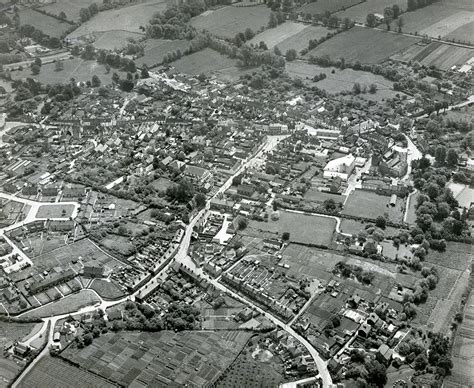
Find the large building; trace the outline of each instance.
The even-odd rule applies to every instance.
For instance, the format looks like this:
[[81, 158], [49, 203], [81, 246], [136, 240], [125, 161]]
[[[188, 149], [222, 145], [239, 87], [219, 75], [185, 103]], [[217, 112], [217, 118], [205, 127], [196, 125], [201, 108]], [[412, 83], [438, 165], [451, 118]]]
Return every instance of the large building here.
[[324, 169], [324, 175], [323, 173], [324, 178], [333, 178], [338, 177], [344, 181], [348, 179], [352, 173], [356, 165], [356, 158], [351, 154], [329, 161]]

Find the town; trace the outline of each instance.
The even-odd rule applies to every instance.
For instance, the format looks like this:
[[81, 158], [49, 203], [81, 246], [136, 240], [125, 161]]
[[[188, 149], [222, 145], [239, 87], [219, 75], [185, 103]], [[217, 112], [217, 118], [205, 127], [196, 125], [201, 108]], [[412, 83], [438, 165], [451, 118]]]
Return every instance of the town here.
[[472, 353], [472, 231], [474, 224], [474, 159], [472, 153], [474, 43], [471, 39], [474, 6], [469, 0], [390, 0], [244, 1], [80, 0], [20, 0], [0, 5], [0, 346], [0, 386], [63, 386], [351, 387], [468, 386], [474, 384]]

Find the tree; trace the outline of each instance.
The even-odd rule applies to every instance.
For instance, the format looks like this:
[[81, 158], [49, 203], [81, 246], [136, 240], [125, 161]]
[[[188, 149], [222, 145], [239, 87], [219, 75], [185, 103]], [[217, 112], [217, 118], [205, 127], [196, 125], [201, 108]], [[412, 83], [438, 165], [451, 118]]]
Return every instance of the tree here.
[[206, 205], [207, 200], [205, 195], [202, 193], [198, 193], [197, 195], [196, 193], [195, 199], [196, 205], [198, 209], [201, 209], [205, 207]]
[[247, 28], [244, 33], [245, 38], [246, 42], [247, 40], [251, 40], [255, 35], [255, 33], [251, 30], [253, 29]]
[[101, 85], [101, 81], [99, 77], [97, 75], [93, 75], [91, 82], [92, 87], [99, 87]]
[[456, 167], [458, 163], [458, 155], [455, 149], [449, 149], [447, 153], [446, 160], [447, 165], [450, 167]]
[[284, 232], [282, 235], [282, 240], [285, 241], [289, 241], [290, 237], [290, 233], [288, 232]]
[[31, 70], [33, 75], [37, 75], [39, 74], [41, 69], [39, 65], [35, 64], [34, 63], [31, 67]]
[[377, 92], [377, 85], [372, 83], [369, 87], [369, 93], [374, 94]]
[[93, 340], [93, 335], [90, 333], [86, 333], [88, 334], [83, 335], [83, 341], [85, 346], [87, 346], [91, 344], [92, 344]]
[[80, 15], [81, 22], [85, 22], [91, 18], [91, 14], [89, 9], [87, 8], [81, 8], [80, 11], [79, 15]]
[[120, 77], [119, 76], [115, 71], [112, 76], [112, 80], [114, 83], [118, 83], [120, 81]]
[[268, 27], [271, 28], [276, 28], [274, 27], [278, 26], [278, 20], [277, 16], [275, 12], [271, 12], [270, 17], [268, 24]]
[[144, 65], [141, 70], [141, 76], [142, 80], [144, 78], [148, 78], [150, 77], [148, 69], [146, 65]]
[[41, 58], [37, 57], [36, 57], [34, 61], [34, 64], [40, 67], [42, 66], [42, 63]]
[[247, 218], [242, 216], [243, 217], [239, 217], [238, 222], [238, 229], [240, 230], [244, 230], [248, 225], [248, 220]]
[[380, 228], [383, 229], [385, 229], [386, 225], [386, 218], [383, 216], [378, 216], [375, 222], [375, 225]]
[[286, 60], [290, 62], [296, 59], [297, 57], [297, 53], [295, 49], [288, 49], [285, 55]]
[[393, 19], [393, 9], [390, 7], [386, 7], [384, 10], [384, 21], [387, 27], [387, 30], [390, 31], [390, 26]]
[[385, 366], [377, 361], [372, 361], [366, 365], [367, 375], [366, 379], [369, 384], [372, 384], [378, 387], [384, 387], [387, 381], [386, 368]]
[[437, 147], [435, 153], [435, 159], [438, 165], [442, 166], [445, 164], [446, 160], [447, 151], [445, 146], [441, 145]]
[[356, 95], [361, 93], [361, 86], [357, 81], [355, 84], [354, 82], [353, 89], [353, 93], [356, 94]]
[[61, 11], [59, 15], [58, 15], [60, 19], [65, 20], [67, 19], [67, 17], [64, 11]]
[[410, 12], [416, 10], [418, 6], [416, 0], [408, 0], [407, 3], [407, 10]]
[[396, 19], [399, 17], [400, 13], [400, 8], [398, 4], [395, 4], [392, 6], [393, 18]]
[[366, 23], [368, 27], [375, 27], [377, 23], [375, 15], [373, 13], [369, 13], [366, 18]]
[[62, 71], [64, 69], [64, 65], [63, 61], [59, 60], [55, 62], [55, 71]]

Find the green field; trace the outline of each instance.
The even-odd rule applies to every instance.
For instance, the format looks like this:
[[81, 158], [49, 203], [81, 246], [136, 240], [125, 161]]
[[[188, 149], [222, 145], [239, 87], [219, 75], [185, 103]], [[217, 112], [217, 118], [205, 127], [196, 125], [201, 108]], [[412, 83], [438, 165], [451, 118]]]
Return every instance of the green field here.
[[153, 67], [162, 63], [164, 56], [179, 49], [182, 52], [190, 46], [190, 42], [185, 40], [174, 40], [154, 39], [150, 39], [145, 42], [144, 56], [140, 57], [135, 61], [138, 66], [145, 64], [149, 67]]
[[[91, 80], [93, 75], [97, 75], [104, 86], [112, 82], [112, 75], [115, 71], [123, 78], [125, 78], [126, 73], [114, 69], [107, 74], [104, 65], [99, 64], [95, 61], [85, 61], [80, 58], [75, 58], [63, 61], [64, 69], [56, 72], [55, 63], [42, 65], [40, 73], [34, 76], [34, 78], [44, 84], [69, 83], [71, 78], [73, 78], [78, 82], [85, 82]], [[12, 79], [20, 79], [30, 77], [32, 77], [31, 69], [27, 68], [23, 70], [11, 72]]]
[[104, 333], [89, 346], [83, 349], [78, 349], [74, 344], [66, 349], [61, 355], [66, 358], [97, 374], [107, 376], [111, 380], [127, 386], [168, 386], [172, 385], [181, 386], [202, 386], [213, 381], [230, 365], [252, 334], [248, 332], [238, 331], [202, 331], [198, 332], [186, 331], [176, 333], [168, 331], [155, 332], [157, 333], [136, 332]]
[[348, 62], [358, 62], [369, 64], [380, 63], [396, 53], [412, 45], [421, 39], [412, 37], [380, 31], [362, 27], [354, 27], [348, 31], [341, 33], [330, 39], [324, 42], [309, 52], [306, 57], [312, 56], [321, 57], [327, 55], [332, 59], [336, 60], [342, 57]]
[[117, 31], [124, 31], [143, 34], [139, 26], [145, 26], [152, 17], [154, 13], [166, 10], [166, 2], [163, 0], [151, 0], [121, 8], [104, 11], [100, 12], [89, 20], [81, 25], [67, 37], [69, 38], [77, 38], [83, 36], [87, 36], [98, 32]]
[[118, 386], [94, 374], [72, 365], [56, 357], [52, 357], [48, 355], [40, 360], [28, 374], [22, 379], [18, 385], [20, 388], [43, 387], [60, 387], [64, 388], [81, 387], [97, 387], [106, 388]]
[[379, 216], [387, 215], [389, 221], [398, 223], [403, 221], [403, 216], [405, 208], [405, 202], [401, 198], [397, 198], [396, 206], [393, 207], [389, 205], [390, 197], [381, 195], [371, 192], [360, 190], [355, 190], [350, 195], [343, 209], [342, 214], [372, 219], [376, 219]]
[[[286, 63], [286, 71], [290, 76], [302, 79], [305, 84], [309, 86], [315, 86], [331, 94], [346, 92], [351, 92], [354, 85], [357, 81], [362, 87], [366, 86], [368, 90], [371, 84], [377, 85], [377, 90], [375, 94], [367, 93], [358, 94], [358, 98], [375, 101], [381, 101], [384, 99], [393, 98], [398, 93], [393, 90], [393, 83], [381, 76], [362, 71], [357, 71], [347, 68], [343, 70], [331, 67], [322, 67], [301, 61], [294, 61]], [[312, 80], [314, 76], [322, 73], [326, 75], [326, 79], [316, 82]]]
[[97, 292], [100, 297], [111, 300], [118, 299], [125, 296], [125, 294], [114, 282], [101, 279], [94, 279], [90, 287], [92, 289]]
[[286, 232], [290, 232], [290, 241], [298, 243], [324, 245], [328, 245], [331, 243], [336, 223], [334, 219], [317, 216], [300, 214], [284, 211], [280, 211], [280, 218], [276, 221], [270, 220], [266, 222], [250, 221], [248, 227], [241, 233], [251, 235], [262, 235], [271, 238], [281, 238], [282, 234]]
[[56, 204], [49, 204], [47, 205], [42, 205], [40, 206], [36, 215], [36, 218], [44, 219], [55, 218], [62, 218], [66, 219], [72, 216], [75, 207], [74, 205]]
[[318, 0], [316, 1], [310, 2], [303, 6], [298, 9], [298, 12], [314, 14], [324, 14], [326, 11], [331, 13], [351, 7], [362, 2], [364, 0]]
[[58, 38], [68, 30], [72, 27], [69, 23], [61, 21], [53, 17], [38, 12], [31, 8], [24, 8], [19, 12], [20, 20], [20, 25], [24, 25], [27, 24], [31, 25], [45, 34], [51, 37], [56, 37]]
[[258, 45], [262, 40], [266, 44], [269, 49], [272, 49], [273, 47], [305, 30], [310, 27], [302, 23], [298, 23], [290, 21], [283, 23], [274, 28], [269, 28], [252, 38], [248, 43]]
[[205, 30], [217, 36], [225, 38], [233, 38], [238, 32], [243, 32], [248, 28], [252, 29], [256, 34], [262, 28], [266, 27], [268, 23], [271, 11], [268, 7], [262, 5], [253, 7], [237, 7], [229, 6], [213, 10], [209, 10], [191, 20], [190, 24], [199, 31]]
[[66, 314], [75, 312], [83, 307], [93, 305], [96, 303], [100, 302], [100, 300], [95, 293], [89, 290], [83, 290], [78, 293], [67, 296], [59, 300], [25, 313], [22, 317], [25, 318], [41, 318], [56, 315]]

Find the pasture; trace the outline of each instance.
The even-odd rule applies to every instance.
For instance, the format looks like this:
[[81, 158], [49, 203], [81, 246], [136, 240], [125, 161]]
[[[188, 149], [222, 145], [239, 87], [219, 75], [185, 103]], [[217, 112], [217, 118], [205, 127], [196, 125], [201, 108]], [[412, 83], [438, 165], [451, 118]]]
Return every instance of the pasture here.
[[233, 38], [237, 33], [242, 32], [249, 28], [256, 33], [267, 26], [271, 11], [268, 7], [263, 5], [252, 7], [238, 7], [228, 6], [214, 10], [209, 10], [200, 15], [193, 18], [189, 23], [199, 31], [205, 30], [214, 35], [224, 38]]
[[141, 34], [133, 32], [123, 31], [107, 31], [109, 32], [98, 33], [94, 34], [96, 38], [93, 44], [97, 49], [114, 50], [120, 50], [126, 47], [130, 39], [140, 40], [143, 36]]
[[287, 39], [288, 39], [309, 27], [302, 23], [290, 22], [286, 22], [281, 24], [274, 28], [269, 28], [257, 35], [247, 43], [258, 45], [262, 41], [266, 44], [269, 49], [271, 49], [275, 46]]
[[337, 11], [344, 10], [347, 8], [354, 6], [362, 2], [362, 0], [318, 0], [316, 1], [310, 2], [301, 7], [297, 10], [298, 12], [314, 14], [323, 14], [326, 12], [332, 13]]
[[53, 3], [47, 4], [41, 7], [41, 9], [49, 13], [58, 16], [63, 11], [66, 15], [67, 20], [73, 21], [75, 22], [80, 20], [80, 9], [85, 8], [94, 3], [97, 3], [97, 0], [79, 0], [81, 1], [73, 0], [57, 0]]
[[237, 331], [203, 331], [199, 332], [185, 331], [177, 333], [170, 331], [163, 331], [154, 333], [138, 332], [104, 333], [85, 349], [79, 349], [74, 343], [63, 352], [62, 356], [90, 371], [98, 374], [107, 376], [111, 380], [126, 386], [168, 386], [172, 385], [183, 386], [203, 386], [213, 381], [231, 364], [252, 334], [251, 332]]
[[32, 8], [25, 8], [19, 11], [20, 25], [24, 25], [27, 24], [31, 25], [45, 34], [51, 37], [55, 37], [59, 38], [63, 34], [70, 28], [72, 27], [69, 23], [61, 21], [51, 16], [45, 15], [41, 13], [36, 11]]
[[343, 209], [342, 214], [367, 218], [375, 219], [379, 216], [386, 214], [388, 216], [388, 220], [394, 222], [402, 222], [405, 206], [403, 199], [397, 198], [396, 206], [393, 207], [389, 205], [390, 197], [381, 195], [371, 192], [360, 190], [355, 190], [350, 195]]
[[243, 72], [237, 67], [238, 63], [237, 60], [229, 58], [209, 48], [207, 48], [198, 52], [185, 56], [171, 64], [175, 68], [177, 72], [192, 75], [198, 75], [202, 73], [206, 75], [216, 75], [221, 78], [236, 81]]
[[393, 6], [396, 3], [400, 8], [402, 10], [406, 9], [407, 4], [406, 0], [367, 0], [344, 10], [337, 12], [336, 15], [341, 18], [347, 17], [357, 22], [362, 23], [366, 23], [366, 18], [369, 13], [376, 13], [383, 14], [385, 8]]
[[334, 219], [313, 215], [308, 215], [295, 213], [284, 211], [280, 211], [280, 216], [278, 220], [272, 220], [270, 219], [266, 222], [250, 221], [248, 227], [243, 232], [244, 234], [255, 235], [261, 234], [273, 238], [281, 238], [283, 233], [290, 232], [290, 241], [297, 243], [323, 245], [327, 246], [331, 243], [336, 223]]
[[145, 64], [149, 67], [153, 67], [162, 63], [164, 56], [171, 52], [175, 52], [178, 48], [182, 52], [190, 46], [190, 42], [185, 40], [174, 40], [154, 39], [150, 39], [146, 41], [144, 51], [144, 56], [137, 58], [135, 62], [136, 62], [137, 66], [141, 66]]
[[348, 62], [354, 62], [358, 61], [362, 63], [371, 64], [380, 63], [396, 53], [403, 50], [412, 45], [421, 39], [412, 37], [375, 30], [363, 27], [354, 27], [348, 31], [341, 33], [317, 46], [306, 55], [307, 58], [312, 55], [317, 57], [321, 57], [326, 55], [335, 60], [343, 58]]
[[[60, 71], [57, 71], [54, 63], [42, 65], [40, 73], [33, 77], [44, 84], [58, 84], [69, 83], [71, 78], [73, 78], [78, 82], [85, 82], [91, 79], [93, 75], [97, 75], [104, 85], [110, 84], [112, 81], [112, 74], [116, 72], [123, 78], [125, 78], [126, 73], [120, 71], [112, 70], [108, 73], [106, 73], [105, 66], [94, 61], [85, 61], [80, 58], [76, 58], [63, 61], [64, 69]], [[20, 71], [12, 71], [11, 73], [12, 79], [20, 79], [28, 77], [32, 77], [31, 69], [27, 68]]]
[[86, 387], [96, 387], [107, 388], [116, 387], [117, 385], [111, 383], [105, 379], [100, 377], [81, 368], [76, 367], [57, 357], [52, 357], [48, 355], [39, 361], [27, 375], [18, 384], [18, 388], [41, 387], [70, 387], [73, 381], [75, 386]]
[[286, 53], [287, 50], [291, 49], [295, 49], [299, 53], [302, 49], [308, 48], [309, 40], [319, 39], [326, 36], [330, 30], [328, 28], [321, 26], [317, 26], [307, 25], [304, 29], [293, 35], [278, 43], [277, 46], [282, 53]]
[[145, 26], [152, 17], [154, 13], [166, 10], [166, 2], [162, 0], [151, 0], [146, 2], [141, 3], [121, 8], [104, 11], [100, 12], [89, 20], [81, 25], [68, 36], [68, 38], [78, 38], [82, 36], [87, 36], [98, 32], [117, 31], [123, 31], [144, 34], [139, 26]]
[[[362, 71], [356, 71], [348, 68], [341, 70], [337, 68], [327, 67], [322, 67], [304, 62], [300, 61], [293, 61], [286, 64], [286, 71], [290, 76], [300, 78], [309, 86], [316, 86], [330, 94], [334, 94], [348, 91], [352, 92], [353, 85], [357, 82], [363, 87], [369, 88], [371, 84], [377, 85], [377, 92], [374, 94], [367, 93], [358, 95], [358, 97], [369, 100], [379, 101], [383, 99], [393, 98], [398, 93], [393, 90], [393, 83], [381, 76]], [[312, 77], [321, 73], [325, 74], [326, 78], [317, 82], [312, 81]]]

